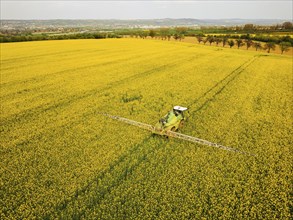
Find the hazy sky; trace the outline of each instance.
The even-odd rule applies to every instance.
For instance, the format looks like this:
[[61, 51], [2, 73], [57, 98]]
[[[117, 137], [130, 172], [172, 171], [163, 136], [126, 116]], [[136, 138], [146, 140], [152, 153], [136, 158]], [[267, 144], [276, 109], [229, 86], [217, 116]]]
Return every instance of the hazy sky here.
[[230, 0], [222, 1], [218, 0], [212, 1], [208, 0], [202, 1], [197, 0], [193, 1], [100, 1], [96, 0], [88, 1], [74, 1], [68, 0], [64, 1], [38, 0], [29, 1], [1, 0], [1, 19], [109, 19], [113, 18], [118, 19], [132, 19], [171, 18], [186, 18], [209, 19], [233, 18], [252, 19], [283, 19], [292, 20], [292, 0], [280, 0], [270, 1], [260, 0], [256, 1], [252, 0], [241, 1], [237, 0]]

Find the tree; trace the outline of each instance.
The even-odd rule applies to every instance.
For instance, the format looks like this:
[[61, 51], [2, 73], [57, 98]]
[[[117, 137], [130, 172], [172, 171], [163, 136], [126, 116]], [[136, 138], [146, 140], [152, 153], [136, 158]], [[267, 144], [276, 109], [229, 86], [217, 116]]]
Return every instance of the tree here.
[[233, 40], [231, 39], [232, 40], [228, 40], [228, 42], [227, 42], [230, 48], [232, 48], [235, 44]]
[[245, 42], [247, 50], [249, 50], [247, 49], [253, 45], [253, 41], [249, 39], [246, 39]]
[[256, 42], [252, 45], [255, 47], [256, 51], [259, 49], [262, 49], [261, 43], [257, 42]]
[[199, 35], [197, 36], [196, 37], [199, 44], [201, 44], [199, 43], [203, 41], [203, 37]]
[[151, 29], [149, 32], [149, 36], [152, 38], [153, 38], [157, 35], [156, 34], [155, 30]]
[[250, 34], [248, 33], [244, 35], [241, 35], [240, 38], [242, 39], [251, 39]]
[[273, 42], [268, 42], [264, 45], [264, 49], [268, 51], [269, 54], [270, 52], [270, 50], [275, 50], [275, 43]]
[[224, 36], [222, 39], [222, 44], [224, 48], [228, 40], [227, 36]]
[[290, 42], [292, 46], [293, 44], [293, 38], [290, 37], [292, 36], [287, 35], [280, 38], [281, 43], [282, 41], [286, 42]]
[[176, 41], [179, 40], [180, 41], [186, 37], [182, 34], [176, 33], [173, 35], [173, 37]]
[[242, 44], [244, 44], [242, 39], [236, 39], [236, 42], [238, 49], [242, 46], [244, 45]]
[[179, 37], [179, 39], [180, 41], [185, 38], [185, 35], [184, 34], [180, 34]]
[[211, 45], [214, 41], [214, 37], [212, 36], [208, 36], [207, 39], [210, 44]]
[[173, 38], [177, 41], [180, 37], [178, 33], [175, 33], [173, 36]]
[[245, 24], [243, 30], [250, 30], [250, 31], [254, 29], [254, 25], [252, 24]]
[[284, 52], [289, 51], [290, 46], [291, 48], [291, 43], [287, 42], [281, 42], [279, 45], [281, 52], [282, 55], [283, 53]]
[[169, 29], [167, 28], [161, 28], [159, 31], [160, 35], [162, 39], [163, 40], [167, 39], [167, 35], [169, 34]]
[[213, 41], [215, 41], [217, 46], [218, 46], [218, 44], [222, 42], [222, 39], [217, 37], [213, 39], [215, 40]]
[[188, 28], [186, 27], [176, 27], [175, 29], [176, 33], [180, 34], [181, 35], [186, 35], [188, 30]]
[[204, 39], [203, 40], [204, 45], [207, 43], [208, 39], [207, 37]]
[[286, 23], [285, 21], [282, 25], [283, 29], [292, 29], [293, 27], [293, 23], [288, 21]]
[[139, 34], [140, 38], [144, 39], [149, 35], [148, 32], [144, 31], [141, 31]]
[[173, 35], [169, 34], [167, 36], [168, 41], [170, 41], [170, 40], [172, 36]]

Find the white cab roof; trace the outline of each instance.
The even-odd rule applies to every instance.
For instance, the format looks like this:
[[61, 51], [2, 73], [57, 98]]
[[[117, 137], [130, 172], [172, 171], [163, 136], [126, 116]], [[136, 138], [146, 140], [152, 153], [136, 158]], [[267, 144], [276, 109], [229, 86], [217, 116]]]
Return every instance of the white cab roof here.
[[174, 110], [183, 111], [187, 110], [187, 108], [186, 107], [178, 106], [174, 106], [173, 108]]

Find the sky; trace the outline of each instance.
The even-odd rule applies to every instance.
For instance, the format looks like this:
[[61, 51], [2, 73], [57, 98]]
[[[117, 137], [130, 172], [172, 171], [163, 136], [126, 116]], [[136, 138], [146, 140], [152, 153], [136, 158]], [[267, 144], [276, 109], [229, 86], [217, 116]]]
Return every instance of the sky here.
[[12, 0], [1, 0], [1, 19], [145, 19], [168, 18], [184, 18], [207, 19], [227, 19], [231, 18], [248, 19], [284, 19], [292, 21], [292, 0], [227, 0], [223, 1], [219, 0], [215, 0], [173, 1], [120, 1], [101, 1], [97, 0], [85, 1], [79, 1], [63, 0], [59, 1], [47, 0], [36, 0], [30, 1], [24, 0], [20, 1]]

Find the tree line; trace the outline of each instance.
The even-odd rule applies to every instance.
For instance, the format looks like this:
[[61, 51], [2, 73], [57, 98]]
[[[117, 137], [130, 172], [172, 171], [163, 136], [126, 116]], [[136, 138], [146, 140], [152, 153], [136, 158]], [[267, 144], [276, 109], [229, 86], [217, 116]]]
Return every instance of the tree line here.
[[269, 25], [263, 25], [247, 24], [243, 25], [227, 26], [203, 26], [199, 28], [203, 31], [203, 32], [208, 31], [208, 32], [212, 30], [216, 32], [232, 33], [236, 31], [238, 32], [251, 33], [255, 33], [264, 32], [268, 33], [277, 32], [285, 32], [292, 31], [293, 29], [293, 23], [289, 21], [286, 21], [281, 24]]
[[[199, 43], [203, 42], [203, 44], [209, 43], [211, 45], [215, 43], [218, 47], [221, 43], [223, 46], [227, 45], [231, 48], [236, 45], [238, 49], [245, 45], [247, 49], [251, 47], [255, 47], [256, 51], [262, 49], [267, 50], [268, 54], [271, 50], [275, 50], [277, 44], [279, 46], [282, 54], [287, 51], [293, 44], [293, 39], [290, 35], [282, 36], [276, 36], [258, 35], [244, 34], [240, 35], [234, 34], [210, 35], [206, 35], [201, 33], [194, 35], [188, 35], [188, 28], [181, 27], [179, 28], [165, 28], [145, 30], [133, 30], [128, 33], [130, 37], [140, 38], [144, 39], [148, 37], [165, 40], [169, 40], [172, 38], [180, 41], [186, 37], [184, 36], [192, 36], [196, 37]], [[263, 46], [261, 42], [264, 42]]]
[[[143, 38], [149, 37], [153, 38], [170, 39], [174, 36], [179, 39], [183, 39], [186, 36], [201, 36], [205, 37], [209, 35], [201, 32], [194, 34], [196, 33], [190, 33], [188, 28], [183, 27], [177, 28], [162, 28], [158, 29], [140, 30], [142, 29], [134, 30], [125, 30], [124, 32], [120, 32], [120, 34], [138, 38], [138, 37]], [[219, 35], [217, 36], [222, 37], [226, 36], [230, 38], [236, 39], [238, 38], [245, 39], [249, 39], [257, 41], [266, 42], [276, 42], [274, 43], [278, 44], [281, 42], [290, 42], [293, 46], [293, 39], [290, 35], [281, 36], [275, 35], [277, 36], [271, 36], [263, 34], [251, 34], [248, 33], [244, 34], [225, 34]]]
[[0, 35], [0, 43], [18, 42], [29, 41], [34, 41], [53, 40], [58, 40], [77, 39], [96, 39], [115, 38], [119, 38], [123, 37], [114, 33], [78, 33], [76, 34], [71, 34], [51, 35], [44, 34], [38, 35], [10, 35], [6, 36], [4, 35]]
[[[247, 50], [251, 47], [254, 47], [256, 51], [263, 49], [270, 53], [271, 50], [275, 50], [276, 48], [276, 43], [272, 41], [265, 42], [263, 46], [260, 42], [254, 42], [251, 38], [244, 38], [239, 37], [235, 39], [231, 39], [228, 35], [224, 36], [209, 35], [205, 37], [201, 36], [203, 35], [199, 35], [197, 36], [196, 36], [198, 43], [199, 43], [203, 42], [204, 46], [207, 42], [211, 45], [215, 43], [218, 47], [220, 43], [224, 47], [227, 45], [231, 48], [235, 46], [239, 49], [240, 47], [245, 46]], [[282, 41], [278, 43], [281, 53], [282, 54], [287, 51], [289, 51], [290, 47], [292, 46], [291, 42]]]

